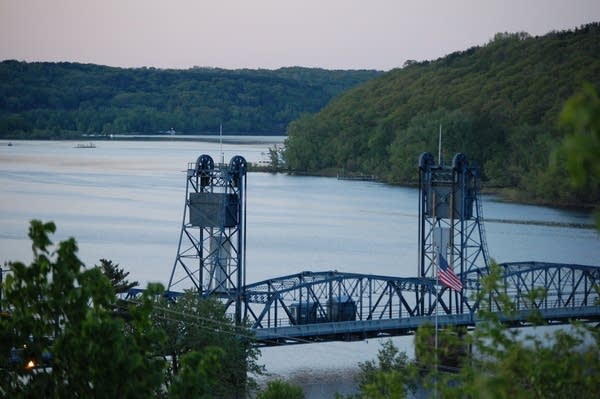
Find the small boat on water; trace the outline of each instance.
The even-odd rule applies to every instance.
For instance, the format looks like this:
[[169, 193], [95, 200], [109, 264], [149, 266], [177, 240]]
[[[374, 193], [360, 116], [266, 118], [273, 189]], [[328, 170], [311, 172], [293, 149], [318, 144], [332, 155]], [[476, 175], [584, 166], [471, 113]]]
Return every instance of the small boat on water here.
[[78, 144], [73, 148], [96, 148], [96, 145], [94, 143], [90, 142], [91, 143], [83, 144]]

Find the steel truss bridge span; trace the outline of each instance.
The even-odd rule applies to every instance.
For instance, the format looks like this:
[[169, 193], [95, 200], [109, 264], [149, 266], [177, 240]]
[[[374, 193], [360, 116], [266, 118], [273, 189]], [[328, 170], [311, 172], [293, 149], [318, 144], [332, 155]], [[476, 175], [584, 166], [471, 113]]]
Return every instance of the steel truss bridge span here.
[[[488, 269], [473, 269], [461, 276], [466, 288], [460, 293], [438, 285], [434, 278], [396, 277], [338, 272], [304, 272], [266, 280], [245, 286], [244, 293], [245, 315], [260, 345], [272, 345], [341, 340], [357, 340], [375, 337], [412, 334], [420, 326], [437, 322], [438, 326], [474, 326], [478, 319], [477, 312], [484, 303], [488, 310], [498, 313], [502, 320], [512, 326], [528, 326], [534, 311], [548, 323], [563, 324], [573, 320], [600, 320], [600, 308], [597, 288], [600, 281], [600, 268], [593, 266], [533, 262], [501, 263], [500, 289], [484, 301], [480, 303], [481, 277], [488, 274]], [[514, 305], [514, 309], [503, 309], [497, 294], [506, 294]]]
[[[563, 323], [569, 320], [599, 320], [598, 287], [600, 268], [584, 265], [526, 262], [501, 264], [498, 285], [487, 298], [481, 298], [483, 279], [491, 271], [481, 202], [478, 193], [480, 172], [462, 153], [456, 153], [448, 165], [438, 152], [438, 162], [431, 153], [425, 152], [418, 157], [419, 186], [417, 268], [415, 277], [394, 277], [333, 271], [298, 273], [250, 284], [246, 283], [246, 220], [247, 162], [242, 156], [234, 156], [227, 165], [222, 156], [217, 164], [210, 155], [203, 154], [187, 167], [185, 201], [177, 254], [167, 286], [167, 295], [176, 300], [178, 290], [191, 289], [203, 298], [211, 296], [221, 300], [237, 325], [242, 329], [248, 322], [259, 343], [264, 345], [335, 340], [349, 340], [380, 336], [409, 334], [423, 324], [474, 326], [482, 310], [496, 312], [499, 318], [514, 326], [526, 325], [534, 312], [548, 322]], [[436, 280], [442, 271], [445, 284], [455, 288], [451, 290]], [[512, 302], [508, 309], [504, 308], [502, 296]]]

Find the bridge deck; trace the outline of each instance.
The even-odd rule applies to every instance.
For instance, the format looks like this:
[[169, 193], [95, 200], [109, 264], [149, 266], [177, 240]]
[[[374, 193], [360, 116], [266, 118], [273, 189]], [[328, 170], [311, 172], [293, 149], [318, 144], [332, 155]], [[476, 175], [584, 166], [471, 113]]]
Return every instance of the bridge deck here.
[[[378, 337], [391, 336], [412, 335], [418, 327], [425, 325], [436, 325], [435, 316], [419, 316], [399, 319], [375, 320], [335, 322], [309, 324], [272, 328], [260, 328], [254, 330], [258, 344], [266, 346], [299, 343], [333, 341], [347, 341]], [[549, 324], [568, 324], [571, 320], [600, 321], [600, 305], [581, 308], [560, 308], [540, 310], [539, 315]], [[473, 327], [479, 320], [476, 314], [466, 314], [438, 315], [437, 320], [438, 327], [457, 326]], [[501, 320], [514, 327], [521, 326], [530, 326], [531, 311], [521, 310], [512, 318], [501, 316]]]

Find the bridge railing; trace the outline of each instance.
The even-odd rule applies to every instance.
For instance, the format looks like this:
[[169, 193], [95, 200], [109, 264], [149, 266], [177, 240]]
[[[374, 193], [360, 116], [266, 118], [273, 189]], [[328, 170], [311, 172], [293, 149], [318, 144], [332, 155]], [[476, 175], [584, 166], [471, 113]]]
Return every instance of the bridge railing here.
[[[500, 294], [505, 294], [511, 301], [511, 310], [518, 311], [556, 309], [570, 308], [577, 309], [598, 305], [599, 298], [600, 268], [595, 266], [557, 263], [537, 262], [531, 262], [518, 262], [498, 264], [502, 271], [499, 291], [491, 293], [487, 300], [489, 310], [496, 312], [508, 312], [508, 309], [503, 309], [502, 303], [498, 299]], [[467, 278], [474, 275], [484, 275], [483, 271], [476, 270], [467, 274]], [[480, 304], [473, 304], [477, 308]]]

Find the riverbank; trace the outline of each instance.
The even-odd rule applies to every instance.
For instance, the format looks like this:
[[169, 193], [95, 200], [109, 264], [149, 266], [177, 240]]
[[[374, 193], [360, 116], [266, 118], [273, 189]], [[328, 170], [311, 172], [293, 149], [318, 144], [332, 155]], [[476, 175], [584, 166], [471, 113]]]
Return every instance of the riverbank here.
[[58, 135], [49, 133], [42, 132], [24, 137], [19, 134], [0, 134], [0, 140], [35, 141], [99, 141], [97, 142], [118, 140], [133, 141], [189, 141], [220, 142], [230, 144], [260, 144], [283, 143], [285, 136], [278, 133], [272, 133], [248, 134], [243, 132], [223, 134], [222, 137], [219, 133], [212, 132], [188, 134], [170, 134], [166, 133], [146, 134], [142, 133], [128, 134], [82, 134], [78, 132], [70, 132], [66, 131]]
[[[600, 204], [586, 203], [573, 203], [569, 202], [551, 201], [545, 198], [533, 198], [524, 194], [523, 190], [516, 187], [490, 187], [482, 183], [479, 192], [484, 195], [494, 196], [496, 201], [516, 204], [527, 205], [546, 206], [560, 209], [569, 210], [590, 212], [599, 207]], [[333, 168], [329, 168], [318, 171], [312, 172], [279, 169], [278, 172], [301, 176], [328, 177], [337, 178], [340, 174], [339, 169]], [[418, 188], [418, 183], [402, 182], [392, 182], [378, 178], [376, 175], [370, 175], [368, 180], [392, 186]], [[356, 173], [348, 175], [353, 176], [367, 176], [363, 174]], [[347, 180], [366, 180], [364, 179], [350, 179]]]
[[483, 186], [480, 191], [481, 194], [494, 196], [496, 200], [502, 202], [526, 205], [546, 206], [568, 210], [585, 211], [591, 211], [598, 207], [598, 204], [586, 203], [573, 203], [554, 201], [549, 201], [543, 198], [533, 198], [523, 195], [522, 191], [514, 187], [507, 187], [503, 188]]

